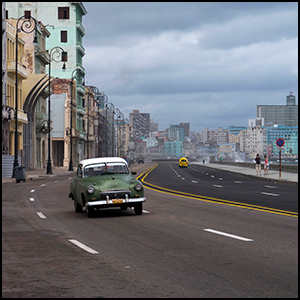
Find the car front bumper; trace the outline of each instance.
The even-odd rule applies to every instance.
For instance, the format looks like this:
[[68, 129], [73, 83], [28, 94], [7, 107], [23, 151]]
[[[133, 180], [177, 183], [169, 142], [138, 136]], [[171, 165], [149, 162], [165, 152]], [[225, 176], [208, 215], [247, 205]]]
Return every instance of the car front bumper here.
[[146, 198], [145, 197], [142, 197], [138, 198], [120, 199], [104, 200], [94, 201], [88, 202], [87, 201], [86, 206], [96, 207], [100, 207], [117, 206], [124, 205], [133, 204], [141, 202], [146, 202]]

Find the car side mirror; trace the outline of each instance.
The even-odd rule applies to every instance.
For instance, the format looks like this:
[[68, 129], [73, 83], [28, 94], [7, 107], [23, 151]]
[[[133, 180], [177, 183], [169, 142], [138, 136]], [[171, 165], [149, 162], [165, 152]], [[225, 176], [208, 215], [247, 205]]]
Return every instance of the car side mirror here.
[[138, 173], [136, 172], [131, 172], [132, 175], [136, 175]]

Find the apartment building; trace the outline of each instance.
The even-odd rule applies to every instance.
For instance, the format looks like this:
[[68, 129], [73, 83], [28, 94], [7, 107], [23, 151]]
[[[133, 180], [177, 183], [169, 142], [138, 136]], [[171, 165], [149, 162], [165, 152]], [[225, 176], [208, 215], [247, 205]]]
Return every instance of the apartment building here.
[[134, 140], [138, 140], [140, 139], [149, 137], [150, 131], [150, 114], [148, 113], [140, 113], [139, 110], [133, 110], [133, 112], [129, 114], [129, 123], [132, 127], [132, 139]]
[[267, 153], [267, 130], [259, 126], [257, 126], [252, 128], [248, 127], [247, 130], [243, 131], [240, 138], [240, 151], [249, 153], [249, 158], [255, 158], [256, 154], [260, 154], [260, 156]]
[[[85, 90], [82, 81], [85, 70], [82, 64], [82, 59], [85, 54], [85, 50], [82, 44], [82, 39], [85, 33], [84, 27], [82, 25], [82, 18], [87, 12], [82, 2], [6, 2], [7, 17], [17, 19], [24, 15], [31, 16], [37, 20], [42, 22], [50, 33], [50, 35], [46, 42], [45, 48], [49, 51], [55, 47], [60, 47], [65, 51], [63, 59], [66, 64], [66, 69], [63, 71], [60, 64], [54, 63], [51, 57], [51, 76], [69, 80], [74, 79], [76, 83], [76, 86], [73, 100], [76, 105], [75, 123], [73, 129], [73, 146], [78, 154], [75, 159], [75, 163], [84, 157], [84, 145], [86, 141], [86, 133], [84, 127], [84, 118], [86, 114], [86, 110], [84, 107], [84, 98]], [[60, 151], [60, 145], [56, 144], [65, 138], [65, 127], [55, 128], [55, 134], [52, 141], [52, 152]], [[53, 124], [61, 124], [62, 122], [51, 117]], [[51, 110], [53, 110], [53, 104], [51, 100]], [[73, 72], [76, 68], [80, 71]], [[48, 67], [46, 71], [48, 74]]]

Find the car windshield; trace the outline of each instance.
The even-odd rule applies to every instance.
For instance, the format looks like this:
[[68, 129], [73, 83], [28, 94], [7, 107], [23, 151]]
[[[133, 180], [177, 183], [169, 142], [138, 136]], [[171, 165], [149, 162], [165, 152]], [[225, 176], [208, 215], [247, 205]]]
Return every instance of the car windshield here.
[[129, 174], [129, 172], [128, 168], [126, 164], [121, 162], [112, 162], [108, 163], [103, 163], [93, 164], [85, 166], [84, 171], [84, 177], [96, 176], [100, 175], [113, 174]]

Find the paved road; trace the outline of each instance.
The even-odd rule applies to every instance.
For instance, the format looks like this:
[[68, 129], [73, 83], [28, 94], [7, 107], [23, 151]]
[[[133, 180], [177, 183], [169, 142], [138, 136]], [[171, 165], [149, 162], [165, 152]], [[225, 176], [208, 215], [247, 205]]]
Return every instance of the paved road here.
[[298, 186], [272, 182], [268, 182], [259, 180], [255, 177], [247, 177], [240, 174], [208, 167], [205, 165], [191, 165], [187, 168], [179, 168], [178, 164], [174, 163], [161, 163], [142, 179], [143, 183], [149, 188], [153, 187], [162, 191], [171, 192], [177, 195], [176, 191], [181, 191], [182, 196], [197, 195], [198, 200], [209, 201], [214, 201], [220, 203], [231, 205], [246, 204], [253, 209], [257, 206], [262, 209], [269, 208], [276, 210], [277, 213], [282, 213], [289, 212], [298, 214]]
[[[70, 175], [57, 178], [53, 177], [17, 184], [4, 185], [2, 193], [2, 297], [47, 297], [128, 297], [132, 298], [155, 297], [298, 297], [298, 222], [297, 218], [212, 203], [161, 193], [147, 189], [143, 215], [137, 217], [132, 210], [123, 211], [116, 209], [100, 212], [90, 220], [84, 213], [78, 214], [74, 212], [71, 200], [67, 197]], [[74, 243], [74, 239], [88, 247], [83, 249]]]

